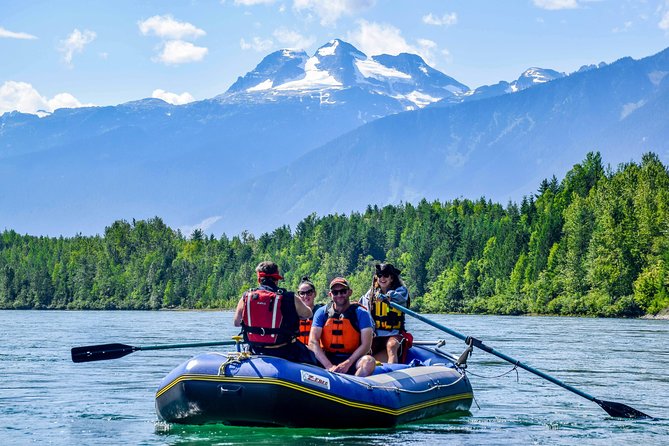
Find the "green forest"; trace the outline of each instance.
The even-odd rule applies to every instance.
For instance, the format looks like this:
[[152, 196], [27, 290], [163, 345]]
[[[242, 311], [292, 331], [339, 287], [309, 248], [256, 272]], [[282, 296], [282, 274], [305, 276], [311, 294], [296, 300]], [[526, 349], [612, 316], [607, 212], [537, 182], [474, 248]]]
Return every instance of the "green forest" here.
[[412, 308], [420, 311], [501, 314], [540, 314], [618, 317], [634, 317], [661, 312], [669, 306], [669, 172], [654, 153], [644, 154], [640, 162], [629, 162], [613, 168], [604, 166], [600, 153], [589, 153], [583, 161], [573, 167], [561, 181], [554, 177], [541, 182], [534, 194], [504, 205], [481, 198], [369, 207], [363, 212], [347, 215], [307, 216], [292, 229], [286, 225], [256, 237], [246, 231], [234, 237], [206, 235], [200, 229], [186, 235], [167, 226], [158, 216], [145, 221], [116, 221], [98, 236], [37, 237], [6, 230], [0, 234], [0, 309], [204, 309], [233, 308], [242, 292], [255, 284], [254, 266], [261, 260], [277, 261], [285, 278], [284, 286], [294, 290], [302, 276], [308, 275], [320, 289], [318, 301], [326, 301], [327, 282], [337, 274], [349, 277], [356, 297], [370, 286], [374, 264], [384, 260], [399, 267], [412, 296]]

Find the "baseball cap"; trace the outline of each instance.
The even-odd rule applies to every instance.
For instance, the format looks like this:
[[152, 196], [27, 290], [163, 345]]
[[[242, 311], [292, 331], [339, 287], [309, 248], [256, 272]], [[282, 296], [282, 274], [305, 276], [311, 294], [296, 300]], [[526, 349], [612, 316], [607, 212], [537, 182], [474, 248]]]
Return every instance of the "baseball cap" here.
[[336, 285], [341, 285], [345, 287], [346, 288], [350, 289], [350, 287], [349, 283], [345, 278], [341, 277], [335, 277], [330, 283], [329, 288], [331, 289]]

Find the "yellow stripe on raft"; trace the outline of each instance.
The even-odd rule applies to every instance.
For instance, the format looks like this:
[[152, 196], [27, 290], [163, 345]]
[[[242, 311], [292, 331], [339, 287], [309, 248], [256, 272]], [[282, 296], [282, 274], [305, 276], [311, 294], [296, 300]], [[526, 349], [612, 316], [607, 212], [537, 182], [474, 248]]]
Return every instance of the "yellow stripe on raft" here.
[[472, 393], [463, 393], [415, 404], [399, 409], [393, 409], [349, 400], [313, 389], [305, 387], [296, 383], [286, 381], [274, 378], [255, 378], [249, 377], [245, 378], [231, 377], [227, 377], [216, 375], [182, 375], [156, 393], [156, 398], [158, 398], [174, 386], [185, 381], [209, 381], [233, 383], [264, 384], [269, 384], [282, 386], [306, 393], [314, 396], [332, 401], [351, 407], [378, 412], [389, 414], [395, 416], [437, 405], [449, 402], [474, 398]]

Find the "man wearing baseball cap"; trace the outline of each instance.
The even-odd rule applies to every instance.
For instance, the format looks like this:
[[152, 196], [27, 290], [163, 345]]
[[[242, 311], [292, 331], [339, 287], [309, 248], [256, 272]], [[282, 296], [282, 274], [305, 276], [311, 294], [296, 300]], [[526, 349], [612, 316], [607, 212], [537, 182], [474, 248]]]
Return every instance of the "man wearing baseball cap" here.
[[336, 277], [330, 283], [330, 290], [329, 294], [331, 301], [328, 305], [320, 308], [315, 313], [310, 334], [309, 347], [323, 367], [332, 372], [348, 373], [358, 376], [369, 376], [374, 370], [376, 362], [369, 354], [371, 348], [374, 330], [374, 323], [368, 311], [358, 304], [350, 302], [352, 291], [348, 281], [342, 277]]

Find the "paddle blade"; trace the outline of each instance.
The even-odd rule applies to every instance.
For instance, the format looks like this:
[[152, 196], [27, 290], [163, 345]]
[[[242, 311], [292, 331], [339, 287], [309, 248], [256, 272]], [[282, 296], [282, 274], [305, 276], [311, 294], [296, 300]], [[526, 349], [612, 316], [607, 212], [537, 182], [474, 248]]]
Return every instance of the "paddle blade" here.
[[76, 363], [115, 359], [120, 358], [138, 350], [138, 348], [132, 346], [116, 343], [108, 344], [89, 346], [77, 347], [71, 349], [72, 361]]
[[606, 401], [598, 400], [594, 401], [603, 408], [609, 415], [613, 417], [624, 418], [653, 418], [631, 407], [621, 403]]

